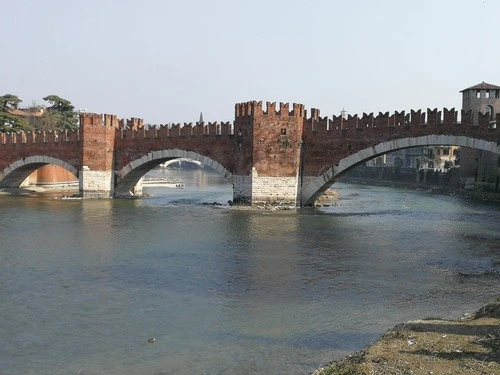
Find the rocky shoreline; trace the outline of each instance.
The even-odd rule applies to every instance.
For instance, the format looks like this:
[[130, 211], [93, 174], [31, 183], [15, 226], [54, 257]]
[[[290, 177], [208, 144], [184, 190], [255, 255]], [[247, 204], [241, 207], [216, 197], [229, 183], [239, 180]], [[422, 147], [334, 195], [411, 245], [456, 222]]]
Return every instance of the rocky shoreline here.
[[500, 374], [500, 298], [485, 305], [473, 314], [466, 314], [456, 320], [444, 320], [430, 319], [411, 321], [397, 326], [387, 332], [377, 341], [365, 349], [341, 360], [333, 362], [315, 371], [310, 375], [348, 375], [433, 374], [452, 374], [456, 375], [475, 374]]

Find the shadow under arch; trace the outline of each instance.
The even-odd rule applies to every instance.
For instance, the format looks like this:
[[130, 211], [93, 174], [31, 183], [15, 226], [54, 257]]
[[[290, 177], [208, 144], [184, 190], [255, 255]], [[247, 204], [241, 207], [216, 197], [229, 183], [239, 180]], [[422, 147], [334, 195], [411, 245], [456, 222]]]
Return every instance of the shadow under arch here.
[[306, 184], [302, 190], [302, 206], [310, 206], [339, 178], [350, 169], [366, 161], [389, 152], [401, 149], [428, 146], [441, 146], [445, 145], [471, 148], [491, 152], [500, 155], [500, 143], [462, 136], [440, 135], [430, 135], [418, 137], [397, 139], [379, 144], [359, 151], [339, 161], [340, 162]]
[[60, 159], [48, 156], [36, 155], [38, 156], [31, 156], [20, 159], [12, 163], [2, 170], [0, 172], [0, 188], [18, 188], [24, 180], [33, 172], [39, 168], [45, 165], [51, 164], [59, 166], [67, 170], [78, 178], [79, 176], [78, 170], [72, 165]]
[[130, 197], [135, 186], [142, 177], [148, 172], [160, 164], [170, 160], [180, 158], [193, 160], [211, 168], [226, 178], [231, 184], [234, 176], [227, 169], [217, 162], [207, 157], [192, 151], [188, 151], [177, 149], [166, 149], [168, 150], [153, 151], [129, 163], [116, 173], [115, 197]]

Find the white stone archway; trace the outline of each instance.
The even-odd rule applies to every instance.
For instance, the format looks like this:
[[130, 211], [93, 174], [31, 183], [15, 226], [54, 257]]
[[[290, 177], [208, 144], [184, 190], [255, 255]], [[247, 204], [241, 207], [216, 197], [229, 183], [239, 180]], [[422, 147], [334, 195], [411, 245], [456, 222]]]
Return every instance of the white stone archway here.
[[398, 139], [387, 142], [381, 143], [372, 147], [364, 149], [343, 159], [336, 165], [330, 168], [320, 176], [311, 178], [305, 177], [305, 183], [302, 190], [301, 199], [302, 205], [306, 206], [314, 204], [317, 198], [325, 191], [344, 173], [348, 170], [368, 160], [395, 150], [409, 148], [427, 146], [438, 146], [445, 145], [465, 147], [491, 152], [500, 155], [500, 143], [488, 141], [462, 136], [440, 135], [429, 135], [419, 137]]

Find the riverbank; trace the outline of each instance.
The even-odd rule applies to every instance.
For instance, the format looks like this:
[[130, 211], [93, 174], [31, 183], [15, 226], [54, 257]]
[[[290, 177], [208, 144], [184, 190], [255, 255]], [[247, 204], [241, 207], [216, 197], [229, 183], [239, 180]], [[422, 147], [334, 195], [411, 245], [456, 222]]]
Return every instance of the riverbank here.
[[424, 191], [428, 193], [467, 197], [470, 198], [489, 201], [500, 202], [500, 193], [489, 192], [473, 190], [468, 190], [450, 187], [442, 185], [431, 185], [412, 183], [385, 180], [376, 180], [360, 178], [354, 178], [350, 177], [341, 179], [340, 181], [347, 183], [389, 187], [404, 188], [419, 191]]
[[317, 370], [311, 375], [353, 375], [428, 374], [452, 374], [456, 375], [475, 374], [500, 374], [500, 297], [472, 314], [467, 314], [456, 320], [427, 319], [412, 321], [399, 325], [385, 333], [379, 340], [366, 349]]

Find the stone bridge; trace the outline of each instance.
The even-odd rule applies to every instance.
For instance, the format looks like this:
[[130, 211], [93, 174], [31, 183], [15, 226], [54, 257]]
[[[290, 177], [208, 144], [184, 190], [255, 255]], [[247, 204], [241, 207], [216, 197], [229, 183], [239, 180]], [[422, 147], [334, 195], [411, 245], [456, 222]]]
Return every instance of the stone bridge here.
[[[310, 205], [346, 171], [370, 159], [391, 151], [406, 148], [435, 145], [454, 145], [482, 150], [500, 154], [500, 133], [488, 115], [462, 111], [458, 122], [458, 112], [453, 109], [385, 113], [348, 116], [320, 117], [320, 111], [313, 108], [308, 116], [303, 104], [277, 104], [252, 101], [235, 105], [235, 122], [191, 123], [145, 127], [141, 119], [119, 120], [113, 115], [81, 114], [79, 131], [75, 132], [0, 133], [0, 188], [18, 187], [29, 174], [41, 166], [48, 164], [60, 165], [72, 173], [79, 179], [81, 197], [88, 198], [130, 197], [143, 175], [160, 164], [178, 158], [192, 159], [214, 169], [232, 183], [234, 201], [249, 204], [282, 202], [299, 206]], [[500, 123], [500, 114], [496, 114], [496, 124]]]

